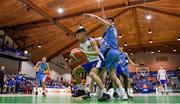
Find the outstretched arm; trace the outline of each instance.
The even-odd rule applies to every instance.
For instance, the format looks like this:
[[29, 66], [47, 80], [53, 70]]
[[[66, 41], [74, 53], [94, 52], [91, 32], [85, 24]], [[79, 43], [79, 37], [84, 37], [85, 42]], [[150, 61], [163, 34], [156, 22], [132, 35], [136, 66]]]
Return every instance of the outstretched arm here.
[[36, 70], [37, 70], [38, 66], [39, 66], [40, 62], [37, 62], [33, 69]]
[[138, 64], [136, 64], [132, 61], [127, 53], [125, 53], [130, 63], [134, 66], [138, 66]]
[[96, 15], [92, 14], [83, 14], [85, 17], [94, 19], [95, 20], [98, 22], [100, 22], [100, 23], [108, 28], [112, 25], [111, 24], [105, 20]]

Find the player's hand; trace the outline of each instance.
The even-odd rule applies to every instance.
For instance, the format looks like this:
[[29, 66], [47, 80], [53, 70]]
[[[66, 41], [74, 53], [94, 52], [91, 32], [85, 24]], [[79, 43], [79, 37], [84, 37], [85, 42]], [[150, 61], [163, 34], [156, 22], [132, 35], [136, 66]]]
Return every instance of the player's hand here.
[[69, 65], [73, 65], [76, 61], [75, 61], [72, 59], [71, 58], [68, 62]]
[[84, 54], [88, 54], [88, 52], [83, 50], [82, 48], [81, 50]]

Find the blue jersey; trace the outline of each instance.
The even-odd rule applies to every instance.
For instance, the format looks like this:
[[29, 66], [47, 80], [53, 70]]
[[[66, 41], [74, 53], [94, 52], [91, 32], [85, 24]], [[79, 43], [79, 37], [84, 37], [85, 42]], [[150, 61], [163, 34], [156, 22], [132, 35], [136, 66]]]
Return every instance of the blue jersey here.
[[11, 79], [9, 81], [8, 79], [8, 84], [7, 85], [12, 87], [13, 86], [15, 85], [15, 81]]
[[44, 74], [44, 72], [47, 68], [47, 63], [45, 62], [40, 61], [39, 64], [38, 68], [39, 66], [38, 71], [39, 76], [40, 75]]
[[103, 38], [100, 44], [100, 50], [103, 54], [104, 53], [107, 47], [115, 49], [118, 49], [118, 44], [117, 35], [117, 31], [115, 27], [116, 26], [110, 26], [106, 31], [104, 34]]
[[125, 52], [121, 52], [123, 53], [120, 53], [119, 58], [119, 65], [122, 67], [124, 67], [128, 65], [128, 60]]
[[16, 81], [17, 83], [21, 83], [22, 81], [22, 76], [18, 74], [16, 76]]

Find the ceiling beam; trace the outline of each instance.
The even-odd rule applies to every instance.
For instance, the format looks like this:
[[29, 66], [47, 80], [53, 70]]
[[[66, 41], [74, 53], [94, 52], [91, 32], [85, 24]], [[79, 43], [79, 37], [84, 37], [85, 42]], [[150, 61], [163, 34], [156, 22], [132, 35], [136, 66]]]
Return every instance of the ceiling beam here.
[[161, 10], [151, 7], [142, 6], [138, 6], [137, 8], [145, 10], [148, 10], [156, 12], [167, 15], [174, 16], [179, 18], [180, 16], [180, 14], [177, 14], [172, 12]]
[[[145, 0], [138, 0], [136, 1], [128, 2], [128, 6], [125, 4], [117, 4], [110, 6], [104, 7], [105, 12], [106, 11], [114, 9], [119, 9], [117, 8], [122, 9], [129, 8], [138, 6], [143, 5], [146, 3], [159, 1], [161, 0], [146, 0], [146, 2], [143, 1]], [[53, 23], [51, 23], [46, 19], [42, 20], [34, 21], [27, 23], [21, 24], [10, 26], [0, 27], [0, 29], [3, 29], [15, 27], [17, 26], [22, 28], [23, 29], [33, 28], [38, 27], [44, 26], [53, 25]], [[74, 13], [67, 15], [50, 18], [50, 20], [56, 21], [69, 18], [80, 16], [84, 13], [93, 13], [102, 12], [98, 9], [100, 8], [94, 8], [96, 9], [86, 10], [76, 13]], [[30, 0], [20, 0], [22, 1], [26, 1], [26, 2]], [[45, 16], [47, 15], [43, 13]], [[40, 9], [39, 6], [38, 8]]]
[[[48, 60], [50, 60], [54, 58], [58, 55], [62, 53], [62, 52], [76, 44], [78, 42], [77, 38], [76, 40], [67, 45], [53, 54], [49, 57], [48, 56]], [[88, 36], [92, 33], [99, 29], [100, 28], [104, 26], [100, 24], [97, 25], [97, 26], [87, 33], [87, 37]], [[124, 10], [115, 15], [114, 18], [116, 18], [121, 15], [127, 11], [127, 9], [124, 9]]]
[[49, 21], [54, 24], [62, 30], [66, 32], [67, 33], [72, 34], [70, 35], [74, 35], [74, 32], [72, 31], [64, 25], [53, 19], [55, 18], [52, 17], [47, 13], [37, 6], [36, 4], [29, 0], [18, 0], [20, 1], [28, 6], [41, 15]]
[[140, 46], [143, 50], [143, 42], [141, 36], [142, 38], [142, 35], [140, 31], [140, 28], [138, 20], [137, 12], [135, 7], [131, 8], [130, 9], [132, 13], [135, 26], [137, 33], [136, 34], [138, 37], [140, 44]]

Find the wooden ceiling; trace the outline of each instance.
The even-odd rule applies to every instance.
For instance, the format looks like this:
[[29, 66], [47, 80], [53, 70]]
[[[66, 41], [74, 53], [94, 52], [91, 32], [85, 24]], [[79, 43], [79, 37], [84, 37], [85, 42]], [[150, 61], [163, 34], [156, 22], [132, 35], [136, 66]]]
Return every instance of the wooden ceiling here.
[[[142, 51], [148, 51], [148, 52], [161, 50], [161, 52], [176, 53], [180, 54], [180, 41], [177, 41], [177, 37], [180, 36], [180, 0], [101, 0], [101, 2], [96, 2], [99, 0], [1, 0], [0, 7], [0, 29], [4, 30], [13, 38], [21, 38], [25, 39], [25, 49], [30, 51], [33, 57], [33, 61], [35, 62], [45, 55], [49, 60], [55, 57], [60, 54], [67, 54], [73, 48], [78, 46], [78, 42], [74, 36], [74, 32], [78, 29], [81, 23], [87, 30], [89, 36], [94, 37], [98, 37], [102, 35], [104, 31], [104, 27], [95, 21], [87, 19], [82, 16], [83, 13], [93, 13], [101, 16], [101, 12], [100, 4], [104, 6], [105, 12], [106, 15], [115, 17], [115, 24], [118, 30], [118, 34], [122, 34], [122, 38], [119, 38], [119, 45], [123, 47], [126, 42], [127, 44], [126, 51], [129, 52], [134, 53]], [[19, 46], [24, 47], [24, 42], [17, 40], [16, 42]], [[57, 10], [61, 6], [64, 10], [63, 14], [58, 13]], [[152, 20], [147, 20], [144, 16], [148, 14], [152, 16]], [[42, 43], [43, 47], [39, 48], [36, 47], [38, 43]], [[148, 34], [148, 30], [150, 27], [152, 31], [152, 34]], [[151, 39], [154, 43], [148, 43]], [[176, 52], [173, 52], [173, 49], [176, 49]]]

